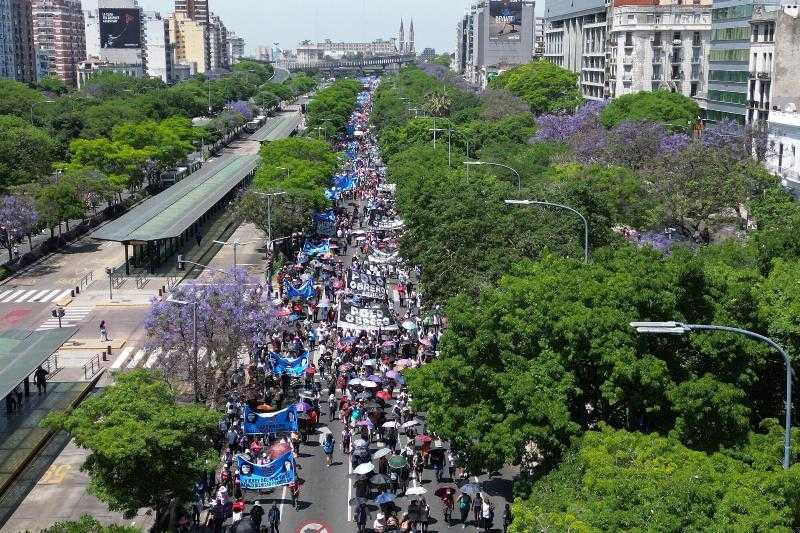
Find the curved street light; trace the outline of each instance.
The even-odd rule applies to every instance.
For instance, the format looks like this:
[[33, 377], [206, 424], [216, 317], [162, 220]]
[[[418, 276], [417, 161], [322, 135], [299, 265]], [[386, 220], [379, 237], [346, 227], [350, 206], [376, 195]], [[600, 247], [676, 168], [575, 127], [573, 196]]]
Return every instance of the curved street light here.
[[524, 206], [535, 205], [539, 205], [559, 208], [567, 210], [579, 216], [584, 225], [584, 262], [588, 264], [589, 258], [589, 227], [588, 222], [584, 215], [572, 207], [566, 205], [545, 201], [523, 200], [505, 200], [505, 204], [510, 205], [520, 205]]
[[478, 161], [464, 161], [463, 164], [470, 166], [494, 166], [504, 168], [510, 170], [517, 176], [518, 191], [521, 191], [521, 177], [518, 171], [514, 169], [514, 168], [504, 164], [492, 162]]
[[630, 326], [636, 329], [637, 333], [652, 334], [668, 334], [683, 335], [695, 331], [721, 331], [737, 333], [764, 342], [781, 354], [784, 360], [786, 373], [785, 424], [783, 468], [788, 469], [790, 465], [791, 439], [791, 407], [793, 370], [789, 356], [783, 348], [770, 338], [748, 330], [734, 327], [698, 324], [684, 324], [679, 322], [670, 321], [666, 322], [631, 322]]

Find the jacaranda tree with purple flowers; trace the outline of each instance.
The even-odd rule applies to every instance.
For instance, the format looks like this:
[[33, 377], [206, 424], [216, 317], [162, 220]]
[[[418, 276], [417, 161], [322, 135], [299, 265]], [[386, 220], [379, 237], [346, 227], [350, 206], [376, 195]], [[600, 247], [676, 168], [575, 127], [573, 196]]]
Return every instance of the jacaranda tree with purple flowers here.
[[0, 241], [7, 248], [10, 260], [12, 257], [13, 247], [13, 243], [15, 239], [21, 236], [29, 236], [34, 231], [39, 220], [38, 212], [36, 210], [33, 203], [24, 197], [16, 196], [5, 196], [0, 199]]
[[[158, 361], [167, 378], [174, 383], [191, 383], [198, 397], [213, 407], [219, 405], [231, 384], [231, 379], [239, 357], [258, 345], [265, 344], [269, 335], [279, 323], [276, 313], [265, 286], [247, 275], [245, 269], [233, 269], [227, 276], [219, 272], [209, 284], [191, 283], [179, 286], [167, 300], [154, 299], [145, 321], [149, 348], [163, 351]], [[193, 347], [193, 315], [195, 307], [197, 311], [197, 328], [198, 356], [195, 362]], [[188, 302], [184, 304], [169, 300]]]
[[225, 106], [225, 110], [240, 114], [248, 121], [252, 120], [254, 117], [254, 109], [252, 105], [248, 102], [244, 100], [239, 100], [228, 102]]
[[605, 102], [589, 101], [583, 105], [573, 114], [565, 114], [561, 113], [551, 114], [548, 113], [540, 115], [536, 120], [538, 128], [536, 137], [538, 140], [549, 141], [564, 142], [568, 141], [570, 137], [583, 130], [599, 126], [599, 115], [602, 110], [607, 104]]

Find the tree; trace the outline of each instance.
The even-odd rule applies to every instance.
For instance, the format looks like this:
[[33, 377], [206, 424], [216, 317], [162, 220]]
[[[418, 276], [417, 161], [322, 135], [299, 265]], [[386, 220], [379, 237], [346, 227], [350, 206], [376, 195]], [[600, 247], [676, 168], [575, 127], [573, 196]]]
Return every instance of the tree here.
[[504, 88], [527, 102], [530, 106], [530, 111], [536, 115], [543, 113], [572, 112], [583, 101], [577, 84], [578, 75], [544, 60], [539, 60], [508, 70], [490, 82], [490, 88]]
[[267, 111], [277, 108], [280, 103], [281, 99], [277, 95], [272, 92], [268, 90], [260, 90], [254, 97], [254, 101], [256, 105], [263, 109]]
[[667, 91], [643, 91], [629, 94], [613, 99], [600, 115], [601, 122], [607, 129], [626, 121], [646, 121], [662, 123], [671, 131], [689, 133], [698, 120], [699, 114], [699, 107], [694, 100], [681, 94]]
[[69, 220], [74, 219], [79, 219], [84, 217], [86, 205], [76, 189], [68, 180], [61, 179], [37, 188], [36, 193], [36, 208], [42, 221], [50, 230], [52, 237], [54, 227], [59, 226], [59, 238], [61, 234], [61, 223], [65, 221], [67, 231], [69, 231]]
[[43, 91], [51, 93], [57, 96], [63, 95], [68, 92], [68, 88], [61, 79], [55, 76], [46, 76], [38, 82], [38, 85]]
[[226, 110], [236, 113], [240, 115], [247, 121], [249, 121], [253, 119], [255, 115], [253, 107], [248, 101], [242, 100], [238, 100], [236, 101], [228, 102], [225, 107]]
[[481, 94], [482, 111], [481, 109], [481, 117], [488, 120], [498, 120], [508, 116], [511, 116], [529, 112], [530, 107], [525, 101], [505, 89], [488, 89]]
[[441, 54], [432, 59], [431, 63], [445, 67], [450, 67], [451, 62], [451, 58], [449, 54]]
[[259, 93], [266, 92], [272, 93], [277, 96], [280, 100], [285, 101], [290, 100], [296, 96], [291, 86], [287, 83], [266, 83], [260, 87], [258, 91]]
[[[180, 305], [168, 300], [154, 300], [145, 321], [149, 347], [161, 349], [163, 354], [158, 364], [172, 384], [190, 383], [195, 396], [215, 408], [223, 403], [241, 351], [266, 344], [277, 322], [275, 310], [265, 286], [248, 277], [244, 269], [234, 269], [227, 275], [219, 274], [208, 284], [183, 284], [173, 293], [176, 300], [187, 301], [190, 305]], [[193, 348], [194, 307], [197, 311], [197, 330], [198, 344], [202, 351], [195, 360]]]
[[0, 197], [0, 243], [3, 243], [9, 252], [9, 258], [12, 258], [13, 244], [14, 240], [22, 236], [29, 236], [34, 231], [39, 220], [39, 216], [32, 202], [25, 197], [13, 196]]
[[106, 526], [102, 524], [94, 518], [88, 515], [84, 515], [77, 521], [58, 521], [48, 528], [42, 531], [42, 533], [141, 533], [139, 529], [131, 526], [111, 525]]
[[0, 192], [7, 191], [12, 186], [40, 179], [49, 175], [52, 170], [53, 163], [59, 157], [59, 147], [52, 137], [43, 129], [32, 126], [24, 119], [12, 116], [0, 116]]
[[743, 531], [762, 530], [790, 532], [798, 525], [797, 485], [800, 468], [796, 465], [787, 471], [776, 469], [763, 470], [741, 459], [717, 453], [711, 455], [687, 449], [676, 441], [653, 434], [647, 435], [603, 428], [600, 432], [587, 432], [562, 465], [533, 485], [529, 499], [517, 505], [512, 532], [564, 530], [568, 525], [579, 524], [578, 531]]
[[345, 127], [356, 107], [356, 98], [362, 87], [360, 83], [351, 79], [341, 79], [330, 86], [317, 92], [313, 100], [308, 104], [307, 113], [307, 120], [309, 128], [326, 125], [325, 122], [330, 122], [329, 126], [335, 131], [342, 131]]
[[7, 79], [0, 79], [0, 115], [14, 115], [29, 120], [32, 114], [42, 109], [45, 105], [35, 105], [47, 101], [42, 94], [35, 90], [31, 89], [23, 83]]
[[157, 530], [166, 530], [162, 521], [171, 501], [190, 501], [194, 484], [217, 460], [214, 444], [219, 414], [203, 406], [178, 403], [174, 392], [160, 374], [140, 369], [129, 373], [117, 373], [114, 384], [88, 399], [72, 411], [51, 413], [43, 422], [48, 428], [67, 431], [79, 446], [90, 452], [82, 468], [88, 472], [90, 480], [89, 490], [112, 509], [130, 517], [146, 506], [156, 511], [155, 526]]
[[[137, 149], [124, 142], [108, 140], [104, 138], [90, 139], [76, 139], [71, 142], [70, 147], [72, 157], [71, 166], [93, 167], [110, 176], [121, 176], [120, 182], [133, 189], [142, 186], [147, 162], [155, 155], [151, 149]], [[121, 133], [118, 137], [127, 137], [128, 129], [125, 135]]]
[[[191, 141], [194, 134], [190, 121], [182, 117], [173, 117], [160, 122], [150, 120], [134, 123], [124, 123], [116, 125], [112, 131], [112, 141], [129, 147], [134, 150], [125, 150], [128, 154], [137, 158], [147, 155], [155, 164], [158, 169], [164, 170], [173, 168], [183, 161], [193, 149]], [[127, 171], [127, 175], [135, 175]]]
[[426, 97], [425, 108], [428, 114], [434, 117], [444, 117], [449, 116], [452, 104], [451, 99], [445, 90], [430, 92]]

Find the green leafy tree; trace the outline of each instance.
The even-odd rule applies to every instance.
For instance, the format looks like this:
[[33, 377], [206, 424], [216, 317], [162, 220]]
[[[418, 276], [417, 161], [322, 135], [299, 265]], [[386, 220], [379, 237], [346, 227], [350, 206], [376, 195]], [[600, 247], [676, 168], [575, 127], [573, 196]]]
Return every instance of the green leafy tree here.
[[280, 103], [281, 99], [277, 95], [272, 92], [268, 90], [260, 90], [254, 97], [254, 101], [256, 105], [263, 109], [268, 111], [277, 108]]
[[40, 89], [58, 96], [66, 94], [68, 92], [68, 88], [61, 79], [55, 76], [46, 76], [37, 83]]
[[173, 168], [187, 156], [192, 150], [191, 138], [193, 134], [190, 120], [181, 117], [174, 117], [162, 122], [158, 122], [150, 120], [137, 123], [128, 123], [118, 124], [112, 131], [112, 141], [125, 144], [135, 149], [150, 153], [152, 159], [160, 169], [166, 169]]
[[441, 54], [432, 59], [431, 63], [449, 68], [451, 63], [451, 58], [449, 54]]
[[90, 452], [83, 467], [90, 477], [90, 491], [116, 511], [121, 512], [127, 517], [133, 516], [142, 508], [153, 508], [156, 513], [156, 528], [163, 529], [162, 521], [171, 502], [191, 500], [193, 484], [217, 459], [213, 441], [219, 414], [203, 406], [179, 404], [173, 391], [160, 375], [142, 369], [129, 373], [121, 373], [116, 376], [116, 382], [97, 395], [90, 397], [74, 410], [49, 415], [44, 422], [47, 427], [67, 431], [79, 446]]
[[526, 101], [516, 96], [506, 89], [488, 89], [481, 94], [481, 117], [488, 120], [498, 120], [505, 117], [528, 113], [530, 108]]
[[572, 112], [583, 101], [577, 84], [578, 75], [544, 60], [540, 60], [508, 70], [490, 82], [490, 88], [504, 88], [524, 100], [530, 105], [530, 109], [534, 114], [564, 112]]
[[0, 115], [0, 191], [7, 191], [9, 187], [43, 178], [50, 174], [54, 162], [59, 156], [58, 144], [45, 130], [32, 126], [25, 120], [14, 116]]
[[290, 100], [296, 96], [293, 90], [288, 84], [282, 83], [266, 83], [260, 87], [257, 94], [265, 92], [271, 93], [278, 97], [282, 101], [286, 101]]
[[58, 521], [48, 528], [42, 531], [42, 533], [141, 533], [141, 530], [135, 527], [118, 525], [103, 525], [96, 519], [88, 515], [84, 515], [78, 521]]
[[47, 101], [42, 94], [22, 83], [7, 79], [0, 79], [0, 115], [15, 115], [30, 121], [31, 115], [40, 111], [46, 105], [37, 105]]
[[343, 130], [356, 106], [356, 98], [361, 89], [361, 84], [355, 80], [343, 79], [322, 90], [318, 91], [314, 98], [309, 104], [307, 109], [308, 113], [307, 123], [310, 128], [321, 126], [331, 128], [335, 133]]
[[613, 99], [600, 114], [600, 120], [605, 127], [610, 128], [622, 122], [629, 121], [646, 121], [662, 123], [673, 131], [679, 131], [690, 132], [699, 117], [699, 106], [694, 100], [681, 94], [667, 91], [641, 91]]
[[317, 84], [315, 80], [309, 76], [301, 73], [293, 76], [283, 83], [288, 86], [294, 95], [298, 95], [305, 94], [313, 90]]
[[70, 145], [70, 151], [72, 155], [71, 165], [96, 168], [109, 176], [119, 176], [116, 180], [124, 183], [126, 187], [137, 188], [142, 185], [146, 170], [147, 163], [155, 154], [149, 149], [136, 149], [123, 142], [110, 140], [102, 138], [88, 140], [84, 139], [75, 139]]
[[78, 191], [69, 180], [61, 180], [36, 188], [35, 199], [40, 219], [50, 230], [52, 236], [54, 227], [58, 226], [60, 235], [62, 222], [66, 223], [66, 228], [69, 232], [69, 221], [83, 218], [86, 210], [86, 205], [84, 201], [79, 195]]

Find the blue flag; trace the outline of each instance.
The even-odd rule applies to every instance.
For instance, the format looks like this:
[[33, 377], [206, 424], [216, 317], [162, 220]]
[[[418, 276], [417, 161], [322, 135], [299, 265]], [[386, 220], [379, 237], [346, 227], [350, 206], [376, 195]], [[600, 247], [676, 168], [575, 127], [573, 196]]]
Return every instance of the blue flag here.
[[310, 300], [315, 296], [314, 279], [310, 279], [299, 287], [295, 287], [288, 282], [288, 279], [284, 284], [286, 295], [291, 300], [295, 300], [299, 299]]
[[333, 210], [323, 212], [315, 213], [314, 212], [313, 219], [317, 233], [327, 236], [331, 236], [335, 234], [336, 228], [336, 216]]
[[326, 254], [331, 252], [330, 242], [331, 241], [327, 239], [322, 241], [318, 244], [314, 245], [310, 243], [306, 242], [303, 247], [302, 253], [308, 257]]
[[244, 413], [244, 430], [246, 434], [272, 434], [284, 432], [298, 431], [298, 418], [294, 404], [284, 409], [273, 413], [266, 413], [264, 414], [255, 412], [246, 407]]
[[250, 462], [241, 456], [237, 456], [237, 464], [239, 471], [239, 475], [240, 485], [242, 489], [256, 490], [272, 488], [282, 486], [288, 484], [296, 479], [296, 470], [295, 463], [292, 452], [289, 451], [275, 459], [275, 460], [265, 465], [258, 465]]
[[303, 355], [293, 359], [286, 358], [276, 353], [272, 352], [269, 354], [272, 365], [272, 369], [274, 373], [279, 375], [286, 374], [293, 377], [298, 377], [302, 376], [309, 363], [309, 355], [307, 351]]

